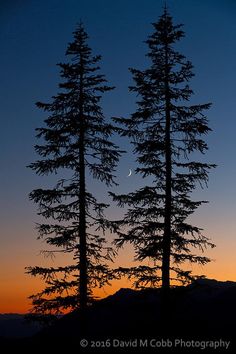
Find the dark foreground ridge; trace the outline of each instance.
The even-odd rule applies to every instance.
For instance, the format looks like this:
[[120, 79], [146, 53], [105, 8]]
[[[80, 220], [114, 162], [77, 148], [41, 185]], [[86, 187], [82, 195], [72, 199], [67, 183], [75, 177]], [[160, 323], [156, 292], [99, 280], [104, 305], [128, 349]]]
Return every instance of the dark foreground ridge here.
[[83, 319], [79, 311], [69, 314], [58, 320], [54, 325], [39, 332], [31, 338], [12, 341], [2, 339], [2, 344], [13, 345], [30, 349], [46, 345], [52, 348], [72, 347], [76, 345], [78, 353], [114, 352], [118, 351], [123, 353], [134, 352], [153, 352], [157, 353], [168, 352], [223, 352], [228, 353], [233, 351], [234, 345], [236, 314], [236, 282], [220, 282], [215, 280], [201, 279], [188, 286], [175, 288], [170, 291], [170, 306], [169, 311], [165, 316], [161, 310], [161, 298], [160, 289], [147, 289], [139, 291], [128, 289], [120, 289], [117, 293], [99, 301], [88, 309], [86, 315], [86, 323]]

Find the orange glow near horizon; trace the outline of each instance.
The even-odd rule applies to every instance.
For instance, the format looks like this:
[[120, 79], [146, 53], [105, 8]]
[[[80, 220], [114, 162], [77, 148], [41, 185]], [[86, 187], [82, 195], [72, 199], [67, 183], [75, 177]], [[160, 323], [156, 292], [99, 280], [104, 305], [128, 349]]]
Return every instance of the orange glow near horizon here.
[[[1, 292], [0, 297], [0, 313], [17, 313], [24, 314], [29, 312], [31, 307], [31, 302], [29, 298], [28, 300], [29, 295], [35, 293], [43, 288], [44, 284], [43, 282], [37, 279], [24, 279], [24, 286], [22, 289], [20, 284], [23, 280], [19, 278], [19, 282], [7, 285]], [[100, 298], [104, 298], [117, 292], [120, 288], [124, 288], [131, 287], [131, 283], [123, 279], [124, 280], [114, 281], [113, 282], [112, 286], [106, 286], [102, 288], [97, 288], [94, 292], [94, 296]]]
[[[23, 314], [28, 313], [31, 307], [31, 303], [27, 296], [38, 291], [43, 288], [43, 282], [39, 280], [33, 279], [23, 279], [24, 275], [17, 284], [15, 282], [13, 285], [5, 286], [5, 290], [1, 292], [0, 299], [0, 313], [19, 313]], [[131, 283], [125, 279], [123, 279], [118, 281], [114, 281], [111, 286], [106, 286], [103, 288], [99, 288], [95, 290], [94, 295], [100, 298], [104, 298], [115, 293], [121, 288], [131, 288]], [[235, 281], [236, 277], [235, 273], [232, 272], [229, 276], [225, 276], [223, 268], [220, 273], [216, 273], [210, 268], [208, 273], [204, 273], [208, 278], [212, 279], [216, 279], [220, 281], [227, 281], [225, 280]], [[24, 285], [22, 289], [20, 284]], [[212, 268], [210, 265], [206, 267]]]
[[[68, 258], [62, 259], [57, 258], [53, 261], [44, 258], [39, 254], [40, 249], [45, 248], [45, 243], [36, 239], [37, 235], [36, 231], [32, 231], [32, 224], [31, 221], [25, 225], [19, 224], [18, 230], [13, 223], [8, 233], [4, 232], [6, 243], [1, 246], [0, 253], [1, 264], [0, 271], [0, 282], [1, 286], [0, 297], [0, 313], [25, 313], [29, 311], [31, 307], [29, 296], [38, 292], [44, 287], [44, 282], [25, 273], [25, 267], [31, 265], [48, 266], [50, 261], [50, 266], [57, 266], [60, 260], [60, 265], [64, 264], [68, 264]], [[216, 245], [216, 248], [206, 250], [205, 255], [210, 257], [213, 261], [203, 267], [192, 267], [193, 274], [204, 274], [208, 278], [224, 281], [229, 280], [236, 281], [235, 253], [236, 245], [236, 239], [234, 233], [234, 226], [230, 220], [234, 220], [233, 215], [225, 217], [224, 221], [228, 226], [226, 231], [224, 223], [216, 222], [214, 220], [222, 220], [222, 215], [207, 215], [203, 207], [202, 212], [198, 214], [194, 221], [195, 224], [200, 225], [204, 228], [206, 236], [209, 236]], [[103, 298], [114, 293], [122, 287], [125, 288], [132, 286], [125, 278], [119, 281], [113, 281], [112, 286], [107, 286], [100, 289], [96, 289], [95, 295]], [[132, 247], [128, 246], [121, 250], [115, 262], [112, 266], [116, 267], [120, 266], [125, 267], [133, 265], [133, 254]], [[225, 238], [221, 235], [227, 235], [227, 243]], [[15, 238], [16, 233], [18, 238]]]
[[[32, 256], [34, 252], [28, 252], [17, 258], [13, 261], [8, 257], [3, 258], [3, 265], [0, 271], [2, 288], [0, 295], [0, 313], [26, 313], [30, 310], [31, 306], [30, 300], [28, 299], [29, 295], [34, 294], [44, 287], [44, 283], [41, 279], [33, 278], [25, 273], [24, 267], [29, 264], [38, 264]], [[223, 281], [229, 280], [234, 281], [236, 280], [236, 273], [234, 257], [236, 245], [235, 239], [232, 239], [231, 245], [225, 246], [223, 240], [218, 240], [217, 245], [218, 247], [212, 250], [209, 250], [205, 253], [214, 260], [204, 267], [193, 267], [193, 273], [201, 274], [205, 274], [207, 278], [212, 278]], [[101, 298], [107, 297], [122, 288], [131, 287], [131, 283], [124, 279], [112, 282], [112, 286], [107, 286], [103, 288], [95, 290], [94, 294]], [[114, 266], [127, 266], [132, 263], [132, 257], [130, 249], [122, 251]], [[9, 263], [11, 264], [11, 268], [9, 270]], [[34, 250], [37, 243], [34, 243]]]

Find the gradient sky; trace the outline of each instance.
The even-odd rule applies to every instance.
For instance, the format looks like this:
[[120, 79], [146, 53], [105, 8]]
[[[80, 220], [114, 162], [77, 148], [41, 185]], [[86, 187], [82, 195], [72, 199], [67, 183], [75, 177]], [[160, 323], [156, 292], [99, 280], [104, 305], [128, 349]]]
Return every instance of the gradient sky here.
[[[106, 75], [110, 84], [118, 88], [104, 97], [104, 110], [107, 115], [126, 116], [135, 110], [135, 97], [128, 93], [128, 86], [133, 82], [128, 67], [143, 68], [147, 63], [145, 58], [146, 46], [142, 43], [152, 31], [151, 23], [157, 20], [161, 14], [164, 1], [156, 0], [122, 0], [118, 1], [102, 0], [97, 1], [87, 0], [0, 0], [0, 120], [1, 124], [0, 159], [0, 312], [26, 312], [29, 307], [27, 296], [39, 289], [42, 283], [24, 274], [24, 266], [46, 263], [39, 254], [44, 245], [36, 239], [37, 235], [33, 224], [38, 221], [36, 207], [28, 199], [28, 193], [34, 188], [46, 186], [50, 179], [35, 176], [26, 166], [37, 158], [33, 149], [35, 142], [35, 128], [41, 126], [45, 115], [36, 108], [34, 104], [38, 100], [47, 101], [56, 93], [59, 80], [57, 63], [65, 60], [64, 53], [77, 23], [82, 19], [90, 37], [89, 41], [94, 53], [103, 55], [102, 70]], [[186, 35], [177, 48], [193, 62], [196, 77], [192, 81], [191, 86], [196, 93], [192, 102], [204, 103], [212, 101], [213, 105], [208, 114], [212, 131], [207, 140], [210, 148], [205, 161], [218, 164], [218, 168], [210, 175], [209, 189], [195, 193], [195, 197], [207, 199], [211, 202], [201, 207], [194, 217], [194, 222], [205, 229], [205, 233], [218, 247], [206, 253], [215, 261], [199, 270], [210, 278], [222, 280], [236, 280], [236, 239], [235, 235], [236, 225], [235, 211], [236, 207], [236, 165], [234, 159], [236, 151], [236, 90], [236, 2], [232, 0], [169, 0], [168, 5], [175, 23], [183, 23]], [[128, 170], [135, 167], [134, 157], [129, 153], [121, 159], [117, 174], [117, 181], [121, 184], [115, 191], [128, 192], [140, 184], [140, 179], [133, 175], [127, 179]], [[117, 263], [121, 265], [128, 264], [131, 260], [131, 251], [127, 249], [120, 254]], [[121, 211], [113, 206], [108, 213], [113, 216], [121, 215]], [[100, 295], [107, 295], [121, 285], [117, 284], [114, 288], [103, 291]], [[118, 143], [124, 148], [128, 148], [127, 141], [118, 139]], [[96, 183], [90, 186], [96, 190]], [[105, 193], [101, 188], [101, 197]]]

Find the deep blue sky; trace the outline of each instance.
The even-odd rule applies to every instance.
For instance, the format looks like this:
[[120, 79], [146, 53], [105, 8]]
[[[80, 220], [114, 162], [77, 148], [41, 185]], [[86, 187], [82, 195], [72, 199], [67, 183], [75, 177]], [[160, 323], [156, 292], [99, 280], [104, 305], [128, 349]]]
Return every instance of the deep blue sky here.
[[[143, 42], [152, 31], [151, 23], [157, 20], [161, 14], [164, 2], [157, 0], [123, 0], [117, 1], [101, 0], [97, 1], [81, 0], [23, 0], [0, 1], [0, 120], [1, 124], [0, 157], [0, 229], [1, 239], [0, 256], [3, 260], [2, 281], [6, 281], [6, 272], [12, 275], [12, 282], [23, 278], [23, 267], [29, 264], [40, 247], [34, 240], [36, 236], [33, 223], [37, 220], [35, 208], [27, 199], [28, 193], [34, 188], [47, 183], [47, 179], [35, 177], [25, 166], [36, 159], [33, 149], [35, 142], [34, 129], [42, 125], [44, 115], [33, 105], [37, 100], [46, 101], [57, 92], [57, 86], [59, 79], [57, 63], [65, 60], [64, 53], [77, 23], [83, 20], [90, 38], [89, 42], [95, 54], [102, 54], [102, 70], [111, 84], [118, 88], [104, 97], [104, 109], [107, 115], [129, 115], [134, 109], [135, 97], [128, 93], [128, 86], [133, 82], [128, 67], [142, 68], [148, 64], [145, 58], [146, 47]], [[236, 191], [235, 187], [236, 171], [234, 158], [236, 150], [235, 132], [236, 128], [235, 86], [236, 82], [236, 0], [173, 0], [167, 2], [175, 23], [183, 23], [186, 36], [177, 47], [193, 64], [196, 75], [191, 84], [195, 94], [192, 102], [204, 103], [212, 101], [213, 105], [208, 115], [212, 132], [208, 139], [210, 149], [205, 160], [218, 164], [218, 168], [212, 173], [208, 190], [198, 192], [199, 196], [209, 199], [210, 203], [200, 209], [195, 218], [206, 230], [218, 247], [213, 255], [217, 262], [207, 268], [209, 276], [236, 279], [234, 254], [236, 245], [235, 230]], [[127, 179], [128, 169], [134, 167], [133, 157], [128, 154], [121, 161], [118, 173], [119, 191], [126, 192], [140, 182], [136, 176]], [[16, 262], [19, 274], [15, 276], [15, 267], [9, 257], [10, 251]], [[127, 142], [120, 140], [120, 144], [127, 147]]]

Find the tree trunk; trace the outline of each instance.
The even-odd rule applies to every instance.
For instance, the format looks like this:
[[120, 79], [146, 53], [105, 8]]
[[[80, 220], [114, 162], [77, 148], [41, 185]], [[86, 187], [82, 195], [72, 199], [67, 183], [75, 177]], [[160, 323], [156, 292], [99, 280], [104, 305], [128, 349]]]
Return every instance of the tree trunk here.
[[80, 274], [79, 285], [79, 295], [80, 305], [81, 311], [85, 309], [87, 305], [87, 255], [86, 232], [86, 200], [85, 175], [85, 153], [84, 130], [83, 103], [83, 89], [82, 85], [83, 79], [81, 75], [80, 82], [80, 96], [79, 119], [79, 124], [80, 128], [79, 137], [79, 228], [80, 250], [80, 256], [79, 258], [80, 262], [79, 267]]
[[172, 171], [171, 150], [170, 127], [171, 120], [170, 111], [169, 81], [168, 76], [169, 71], [168, 64], [168, 46], [166, 43], [165, 50], [165, 116], [166, 120], [165, 129], [165, 162], [166, 166], [165, 177], [165, 203], [164, 226], [163, 248], [162, 271], [162, 288], [168, 290], [170, 286], [170, 262], [171, 240], [171, 187]]

